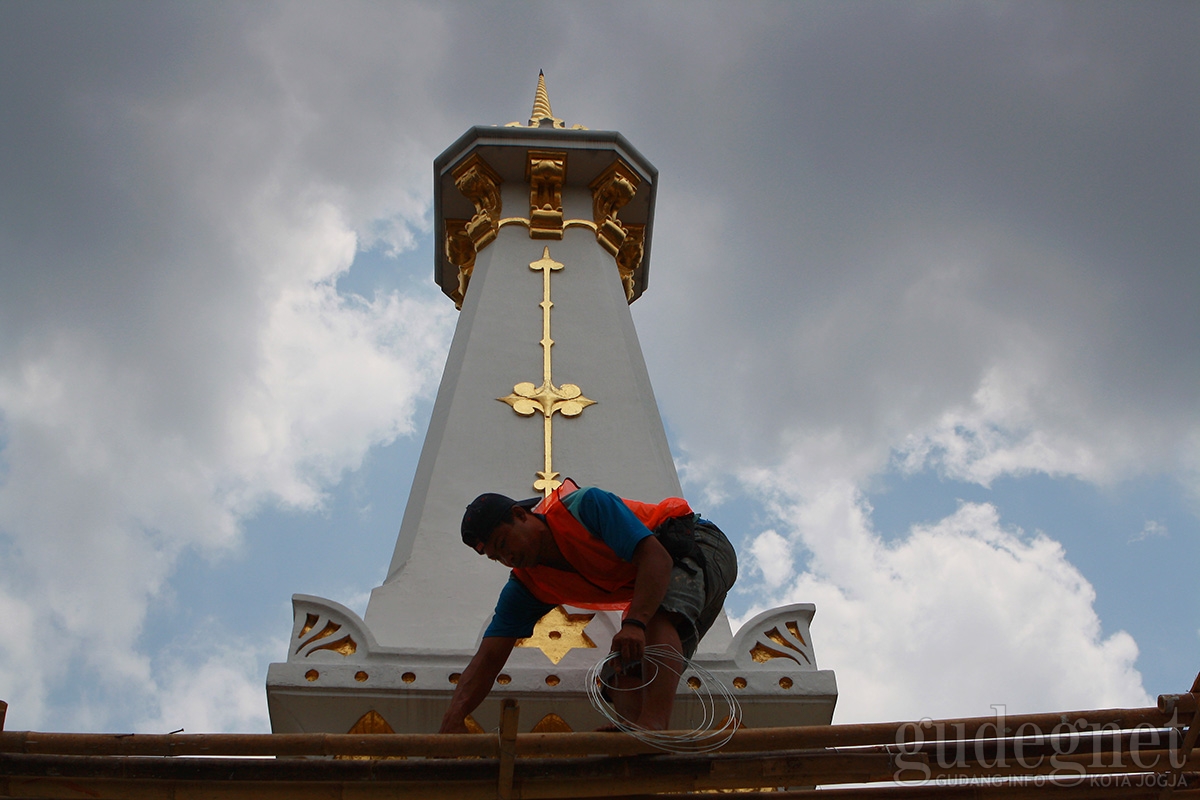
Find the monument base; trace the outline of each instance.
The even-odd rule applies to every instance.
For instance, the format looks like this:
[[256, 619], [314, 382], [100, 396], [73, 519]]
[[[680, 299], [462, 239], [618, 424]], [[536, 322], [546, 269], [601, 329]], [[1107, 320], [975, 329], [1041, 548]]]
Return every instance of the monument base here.
[[[270, 664], [267, 679], [268, 706], [274, 733], [427, 733], [437, 731], [460, 674], [475, 651], [434, 651], [379, 645], [361, 617], [334, 601], [306, 595], [293, 595], [294, 622], [287, 662]], [[746, 623], [720, 652], [708, 649], [703, 644], [693, 661], [722, 683], [740, 703], [742, 725], [749, 728], [830, 724], [838, 692], [833, 671], [817, 669], [809, 632], [815, 605], [795, 604], [766, 611]], [[590, 731], [608, 723], [591, 705], [584, 688], [588, 672], [607, 649], [620, 620], [616, 614], [560, 607], [543, 621], [535, 635], [514, 650], [488, 698], [471, 716], [479, 730], [490, 731], [498, 727], [501, 700], [514, 697], [521, 706], [520, 731]], [[671, 727], [683, 729], [700, 725], [703, 711], [695, 693], [708, 691], [690, 669], [681, 679]]]

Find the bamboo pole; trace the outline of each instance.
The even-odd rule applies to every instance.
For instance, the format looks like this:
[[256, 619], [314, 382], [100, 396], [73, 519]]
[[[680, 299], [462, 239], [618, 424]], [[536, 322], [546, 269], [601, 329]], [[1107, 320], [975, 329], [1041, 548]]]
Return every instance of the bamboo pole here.
[[1198, 699], [1195, 691], [1183, 694], [1163, 695], [1158, 696], [1158, 707], [1161, 712], [1169, 715], [1176, 711], [1182, 714], [1190, 714], [1196, 712], [1198, 705]]
[[18, 732], [0, 732], [0, 753], [124, 756], [220, 756], [281, 757], [349, 755], [353, 756], [455, 758], [497, 758], [498, 744], [496, 737], [476, 735], [453, 736], [433, 734], [90, 734], [51, 733], [30, 731]]
[[[903, 722], [748, 729], [739, 729], [722, 749], [725, 753], [815, 748], [881, 745], [909, 745], [920, 742], [986, 739], [1009, 736], [1024, 725], [1046, 732], [1065, 724], [1077, 729], [1081, 719], [1091, 726], [1107, 726], [1111, 729], [1133, 729], [1141, 725], [1160, 730], [1168, 725], [1171, 717], [1155, 708], [1115, 709], [1009, 716], [1005, 718], [1005, 731], [995, 732], [996, 718], [986, 717], [938, 720]], [[518, 754], [524, 756], [561, 756], [595, 754], [628, 755], [658, 751], [654, 748], [620, 734], [602, 733], [532, 733], [518, 736]], [[953, 735], [932, 740], [929, 735], [941, 730]]]
[[[1055, 800], [1089, 800], [1096, 797], [1118, 800], [1161, 800], [1163, 789], [1156, 786], [1113, 785], [1106, 775], [1104, 781], [1086, 782], [1075, 785], [1046, 781], [1035, 785], [1009, 784], [979, 785], [879, 786], [806, 790], [794, 790], [738, 793], [738, 800], [912, 800], [928, 798], [932, 800], [977, 800], [982, 797], [991, 800], [1045, 800], [1049, 797]], [[699, 800], [699, 796], [691, 793], [671, 793], [665, 794], [629, 796], [622, 800]], [[1175, 791], [1171, 797], [1192, 800], [1200, 796], [1200, 790], [1188, 788]]]
[[[20, 787], [69, 787], [99, 796], [141, 797], [157, 786], [153, 796], [199, 796], [219, 791], [221, 797], [416, 797], [441, 799], [490, 800], [496, 793], [494, 762], [290, 761], [235, 759], [135, 759], [82, 756], [7, 756], [0, 759], [0, 788], [14, 795]], [[549, 758], [518, 768], [512, 796], [536, 800], [591, 797], [646, 798], [648, 793], [664, 793], [655, 800], [696, 796], [688, 793], [792, 785], [830, 785], [888, 772], [889, 767], [878, 756], [864, 757], [833, 754], [782, 763], [738, 755], [720, 769], [690, 755], [655, 759], [584, 759], [581, 763]], [[1050, 776], [1025, 776], [1020, 780], [973, 780], [968, 776], [935, 778], [923, 783], [889, 783], [863, 788], [827, 788], [813, 800], [841, 798], [978, 797], [1023, 797], [1030, 792], [1092, 797], [1140, 797], [1148, 789], [1156, 793], [1164, 789], [1160, 774], [1144, 775], [1093, 775], [1066, 781]], [[1196, 797], [1200, 776], [1190, 774], [1174, 790], [1181, 797]], [[809, 797], [809, 793], [773, 793], [763, 798]], [[181, 787], [179, 792], [161, 793], [166, 786]], [[45, 792], [21, 792], [20, 796], [44, 796]], [[313, 793], [313, 786], [324, 787], [321, 793]]]
[[[361, 785], [387, 782], [421, 794], [432, 792], [439, 796], [496, 798], [498, 760], [469, 759], [359, 760], [308, 759], [164, 758], [6, 754], [0, 757], [0, 780], [34, 780], [199, 781], [217, 784], [318, 782]], [[517, 760], [510, 795], [522, 798], [615, 797], [653, 792], [764, 787], [883, 780], [894, 773], [894, 759], [888, 755], [819, 752], [781, 755], [736, 754], [731, 756], [687, 754], [652, 757]], [[442, 786], [450, 786], [454, 791], [445, 793]]]
[[513, 784], [516, 753], [515, 743], [517, 735], [518, 716], [519, 710], [515, 699], [505, 698], [502, 704], [499, 737], [499, 758], [497, 796], [500, 800], [510, 800], [513, 796]]
[[[24, 731], [0, 731], [0, 752], [93, 755], [182, 756], [327, 756], [338, 755], [452, 758], [469, 757], [498, 758], [498, 739], [490, 736], [454, 736], [429, 734], [77, 734]], [[1007, 716], [1004, 731], [996, 731], [996, 720], [991, 717], [843, 725], [748, 729], [738, 730], [721, 752], [730, 753], [880, 745], [910, 747], [932, 741], [972, 741], [1008, 737], [1025, 726], [1044, 732], [1066, 725], [1062, 732], [1079, 732], [1082, 724], [1129, 730], [1142, 726], [1162, 730], [1171, 720], [1155, 707]], [[518, 733], [515, 743], [517, 757], [605, 755], [622, 756], [661, 753], [659, 749], [622, 733]]]

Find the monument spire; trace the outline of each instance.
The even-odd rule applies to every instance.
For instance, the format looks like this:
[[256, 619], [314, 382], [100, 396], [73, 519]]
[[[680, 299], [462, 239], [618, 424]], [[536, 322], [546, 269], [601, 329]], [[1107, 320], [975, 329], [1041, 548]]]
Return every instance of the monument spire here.
[[[461, 310], [386, 577], [372, 592], [364, 616], [331, 600], [294, 594], [292, 632], [286, 662], [270, 665], [267, 682], [268, 703], [275, 732], [424, 732], [436, 730], [465, 665], [476, 650], [508, 572], [463, 546], [459, 533], [464, 506], [483, 491], [519, 498], [546, 492], [568, 477], [631, 499], [653, 502], [683, 494], [629, 308], [647, 287], [658, 170], [618, 132], [569, 128], [553, 116], [544, 77], [540, 72], [530, 123], [471, 128], [434, 161], [434, 279]], [[746, 726], [828, 723], [837, 696], [833, 672], [817, 669], [809, 628], [814, 606], [797, 603], [760, 614], [734, 633], [722, 611], [692, 659], [737, 692]], [[483, 730], [497, 726], [501, 699], [520, 697], [523, 730], [589, 730], [603, 723], [585, 693], [587, 675], [621, 626], [620, 613], [559, 606], [518, 644], [488, 700], [472, 714]], [[692, 690], [700, 679], [690, 674], [680, 688], [680, 721], [704, 713]]]

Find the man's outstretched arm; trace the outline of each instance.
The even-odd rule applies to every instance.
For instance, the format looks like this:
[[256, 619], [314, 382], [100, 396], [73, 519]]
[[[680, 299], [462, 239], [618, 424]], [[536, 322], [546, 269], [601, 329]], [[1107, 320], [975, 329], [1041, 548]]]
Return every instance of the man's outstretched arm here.
[[443, 718], [439, 733], [466, 733], [465, 719], [489, 694], [496, 678], [515, 646], [516, 638], [500, 637], [485, 637], [475, 655], [461, 675], [449, 707]]
[[[657, 612], [669, 586], [673, 560], [666, 550], [654, 536], [648, 536], [639, 542], [634, 552], [633, 563], [637, 568], [633, 596], [628, 609], [627, 616], [648, 625]], [[640, 660], [647, 641], [647, 630], [633, 625], [623, 625], [614, 637], [612, 643], [612, 650], [620, 653], [622, 665]]]

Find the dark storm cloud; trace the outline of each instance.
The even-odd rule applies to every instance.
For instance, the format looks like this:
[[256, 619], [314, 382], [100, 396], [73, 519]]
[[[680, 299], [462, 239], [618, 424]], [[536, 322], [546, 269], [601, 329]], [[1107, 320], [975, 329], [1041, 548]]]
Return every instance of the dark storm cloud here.
[[[1187, 309], [1200, 293], [1200, 272], [1195, 269], [1197, 201], [1197, 56], [1194, 46], [1200, 14], [1188, 5], [841, 5], [774, 7], [769, 19], [750, 18], [729, 36], [721, 12], [685, 23], [687, 45], [670, 52], [671, 73], [700, 76], [683, 90], [664, 80], [655, 99], [628, 113], [630, 128], [655, 128], [637, 141], [664, 173], [652, 286], [677, 299], [704, 297], [696, 345], [719, 358], [718, 375], [772, 374], [799, 406], [797, 425], [846, 426], [874, 439], [927, 420], [950, 404], [968, 402], [987, 370], [1011, 348], [1042, 347], [1043, 367], [1062, 385], [1056, 402], [1083, 408], [1087, 424], [1119, 418], [1134, 426], [1166, 413], [1172, 429], [1193, 416], [1192, 401], [1200, 391], [1200, 320]], [[705, 409], [746, 407], [746, 395], [714, 389]], [[659, 350], [653, 312], [641, 318], [652, 354]], [[684, 312], [672, 298], [648, 294], [645, 303]], [[663, 29], [643, 26], [645, 52]], [[770, 447], [768, 427], [752, 440], [752, 448]], [[697, 240], [692, 260], [672, 258]], [[715, 220], [688, 210], [716, 207]], [[717, 67], [696, 66], [709, 51]], [[661, 369], [673, 358], [652, 355]]]

